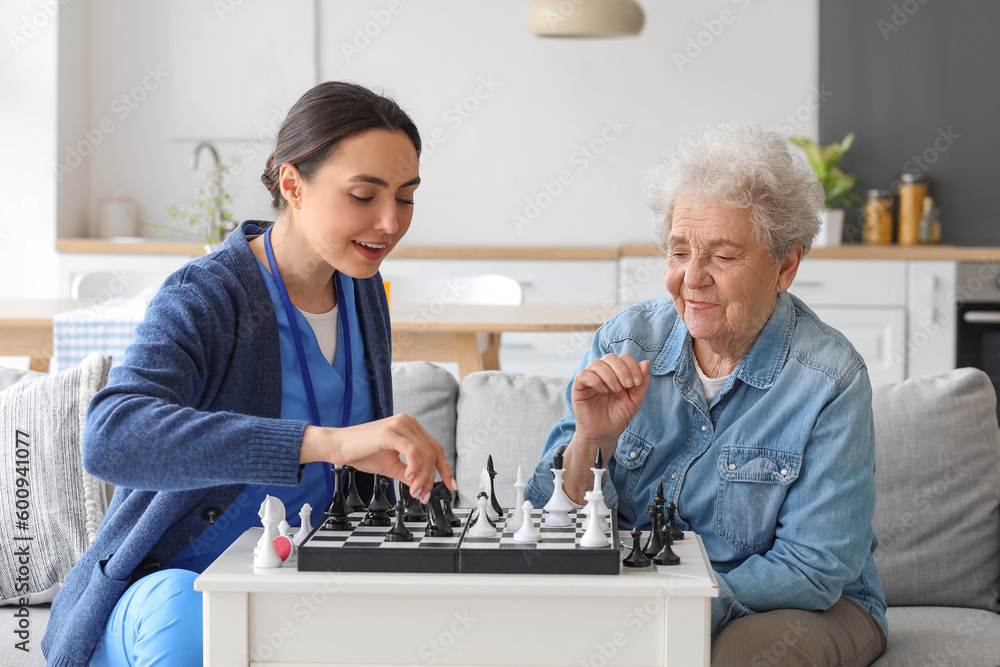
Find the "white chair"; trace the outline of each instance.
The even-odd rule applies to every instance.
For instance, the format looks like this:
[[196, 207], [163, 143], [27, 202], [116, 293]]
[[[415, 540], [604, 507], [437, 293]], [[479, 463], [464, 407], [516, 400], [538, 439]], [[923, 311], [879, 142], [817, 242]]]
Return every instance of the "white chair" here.
[[[442, 304], [515, 306], [523, 304], [523, 290], [521, 284], [513, 278], [500, 274], [482, 274], [448, 277], [419, 277], [395, 276], [383, 273], [383, 279], [390, 283], [390, 300], [392, 304]], [[475, 338], [484, 369], [499, 369], [499, 333], [478, 333]]]
[[71, 287], [71, 298], [76, 299], [94, 299], [104, 301], [116, 298], [129, 298], [138, 296], [149, 288], [158, 289], [168, 274], [137, 272], [121, 270], [119, 271], [100, 271], [81, 273], [76, 276]]

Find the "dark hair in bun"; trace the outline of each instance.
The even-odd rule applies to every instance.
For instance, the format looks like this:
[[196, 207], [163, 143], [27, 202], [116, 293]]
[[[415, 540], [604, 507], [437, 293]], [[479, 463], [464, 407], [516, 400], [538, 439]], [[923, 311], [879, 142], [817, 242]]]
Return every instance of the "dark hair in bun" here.
[[393, 100], [377, 94], [362, 86], [343, 82], [324, 82], [314, 87], [301, 96], [290, 109], [278, 132], [274, 152], [268, 156], [261, 181], [271, 194], [274, 213], [279, 213], [287, 206], [278, 182], [281, 165], [287, 163], [294, 165], [305, 180], [309, 182], [320, 167], [333, 155], [340, 143], [352, 136], [371, 129], [383, 129], [403, 132], [410, 138], [419, 157], [421, 150], [421, 141], [418, 130], [412, 120]]

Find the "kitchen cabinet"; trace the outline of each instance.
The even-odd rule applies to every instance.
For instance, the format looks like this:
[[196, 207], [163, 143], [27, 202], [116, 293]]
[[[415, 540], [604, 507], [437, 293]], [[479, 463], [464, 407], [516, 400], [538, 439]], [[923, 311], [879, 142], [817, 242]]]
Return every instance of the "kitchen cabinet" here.
[[910, 261], [908, 267], [907, 333], [904, 352], [908, 362], [908, 377], [917, 377], [949, 371], [955, 368], [957, 343], [956, 336], [956, 300], [958, 263], [949, 261]]

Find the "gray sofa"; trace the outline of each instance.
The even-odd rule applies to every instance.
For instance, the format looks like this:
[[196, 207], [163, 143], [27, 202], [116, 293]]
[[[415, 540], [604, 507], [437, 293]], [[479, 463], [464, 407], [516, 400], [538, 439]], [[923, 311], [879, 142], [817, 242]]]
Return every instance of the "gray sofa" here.
[[[888, 601], [889, 643], [885, 654], [876, 664], [882, 667], [917, 667], [926, 665], [998, 667], [1000, 659], [1000, 457], [994, 390], [985, 374], [970, 368], [875, 388], [874, 404], [878, 450], [877, 471], [878, 501], [874, 523], [882, 544], [876, 557]], [[498, 496], [505, 506], [513, 505], [515, 471], [519, 464], [527, 477], [533, 469], [549, 429], [564, 413], [565, 379], [499, 372], [475, 373], [458, 383], [451, 374], [432, 364], [416, 362], [393, 365], [396, 410], [414, 415], [445, 447], [459, 483], [459, 504], [470, 505], [478, 490], [479, 473], [491, 453], [498, 471]], [[12, 636], [18, 622], [12, 607], [0, 609], [0, 633], [7, 638], [0, 646], [0, 666], [44, 665], [38, 646], [48, 614], [48, 605], [31, 605], [31, 652], [14, 650]], [[0, 390], [19, 377], [0, 372]]]

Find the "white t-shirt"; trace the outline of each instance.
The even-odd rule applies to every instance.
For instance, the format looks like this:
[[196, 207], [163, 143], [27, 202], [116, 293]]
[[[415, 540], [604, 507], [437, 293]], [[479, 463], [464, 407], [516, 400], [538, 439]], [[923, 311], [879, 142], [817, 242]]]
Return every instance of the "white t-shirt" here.
[[299, 310], [311, 326], [316, 337], [321, 351], [330, 364], [334, 365], [336, 355], [338, 331], [338, 307], [336, 306], [326, 313], [316, 314]]
[[706, 403], [710, 405], [729, 379], [729, 375], [716, 378], [710, 378], [704, 373], [697, 361], [693, 356], [694, 363], [700, 382], [701, 387], [706, 399]]

